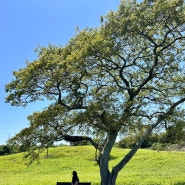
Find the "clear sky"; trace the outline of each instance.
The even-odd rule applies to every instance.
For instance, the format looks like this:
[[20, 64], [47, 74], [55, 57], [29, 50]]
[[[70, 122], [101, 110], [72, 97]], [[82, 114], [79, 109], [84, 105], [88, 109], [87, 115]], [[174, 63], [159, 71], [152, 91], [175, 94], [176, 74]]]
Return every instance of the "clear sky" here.
[[68, 42], [70, 38], [74, 36], [76, 27], [83, 29], [87, 27], [96, 27], [100, 25], [100, 16], [106, 15], [111, 10], [116, 10], [120, 2], [119, 0], [26, 0], [0, 0], [0, 74], [0, 145], [5, 144], [8, 138], [13, 136], [21, 130], [29, 125], [27, 120], [27, 116], [32, 114], [35, 111], [40, 111], [46, 107], [46, 103], [34, 103], [24, 108], [22, 107], [13, 107], [4, 101], [6, 94], [4, 90], [5, 84], [9, 83], [13, 78], [12, 72], [25, 67], [25, 61], [27, 60], [32, 61], [37, 58], [36, 54], [33, 50], [38, 46], [47, 46], [49, 43], [57, 45], [64, 45]]

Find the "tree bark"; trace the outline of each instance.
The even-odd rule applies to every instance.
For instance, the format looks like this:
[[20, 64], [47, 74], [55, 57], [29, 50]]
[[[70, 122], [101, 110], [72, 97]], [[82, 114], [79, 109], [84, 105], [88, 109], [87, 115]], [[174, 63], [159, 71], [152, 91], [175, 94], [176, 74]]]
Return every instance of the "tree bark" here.
[[110, 184], [110, 180], [111, 174], [108, 167], [110, 155], [111, 149], [112, 149], [115, 142], [116, 141], [117, 133], [110, 133], [107, 137], [106, 143], [105, 144], [101, 152], [98, 163], [100, 168], [101, 184], [102, 185], [108, 185]]
[[158, 121], [154, 124], [149, 127], [146, 131], [144, 135], [140, 138], [136, 144], [124, 158], [112, 169], [111, 176], [111, 181], [110, 185], [115, 185], [118, 174], [119, 173], [121, 169], [123, 169], [126, 164], [130, 161], [137, 151], [141, 146], [145, 139], [146, 138], [150, 135], [152, 131], [162, 120], [163, 119], [158, 119]]

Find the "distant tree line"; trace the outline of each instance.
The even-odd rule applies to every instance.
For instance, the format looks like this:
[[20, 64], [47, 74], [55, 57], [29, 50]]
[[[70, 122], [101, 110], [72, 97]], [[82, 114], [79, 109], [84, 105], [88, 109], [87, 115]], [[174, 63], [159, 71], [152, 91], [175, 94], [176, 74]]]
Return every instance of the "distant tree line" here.
[[6, 145], [0, 145], [0, 156], [5, 155], [11, 154], [12, 153], [10, 147]]
[[[178, 122], [171, 124], [173, 123], [164, 124], [164, 131], [157, 131], [152, 134], [147, 138], [146, 138], [141, 146], [141, 148], [150, 148], [156, 150], [181, 150], [181, 149], [185, 150], [185, 122], [179, 121]], [[137, 134], [140, 133], [136, 130], [145, 128], [143, 124], [140, 128], [136, 128], [130, 131], [125, 137], [115, 144], [117, 147], [124, 148], [132, 148], [135, 144], [137, 140], [137, 139], [141, 136]], [[77, 146], [88, 145], [91, 143], [88, 141], [81, 141], [77, 142], [70, 142], [71, 147], [72, 146]]]
[[[163, 131], [161, 130], [157, 130], [151, 134], [148, 138], [146, 138], [141, 146], [141, 148], [148, 148], [156, 150], [185, 150], [185, 121], [180, 121], [176, 120], [175, 122], [165, 123], [163, 127], [164, 127]], [[140, 131], [145, 129], [145, 125], [140, 124], [142, 125], [140, 127], [134, 128], [122, 139], [118, 142], [114, 145], [121, 148], [132, 148], [135, 144], [137, 140], [140, 136]], [[77, 142], [70, 142], [70, 146], [75, 146], [90, 145], [90, 141], [81, 141]]]
[[[168, 124], [164, 125], [164, 132], [155, 132], [148, 137], [148, 138], [144, 140], [143, 145], [142, 143], [141, 148], [150, 148], [156, 150], [178, 150], [185, 149], [185, 122], [180, 121], [174, 124]], [[133, 129], [125, 137], [115, 144], [117, 146], [121, 148], [132, 148], [134, 145], [137, 139], [137, 138], [141, 136], [137, 134], [140, 133], [136, 130], [140, 128], [140, 130], [144, 128], [143, 124], [142, 127]], [[8, 145], [0, 145], [0, 156], [15, 153], [24, 152], [28, 151], [26, 147], [21, 145], [17, 146], [11, 147], [7, 144]], [[81, 141], [77, 142], [70, 142], [71, 147], [72, 146], [76, 146], [89, 145], [91, 144], [87, 141]]]
[[[185, 122], [180, 121], [173, 124], [166, 123], [164, 126], [164, 132], [157, 132], [157, 131], [152, 134], [147, 138], [146, 138], [141, 146], [141, 148], [150, 148], [156, 150], [178, 150], [185, 149]], [[139, 133], [136, 129], [144, 129], [144, 125], [143, 125], [139, 128], [134, 128], [125, 137], [115, 144], [117, 147], [124, 148], [132, 148], [134, 145], [138, 137], [140, 137]], [[0, 156], [14, 153], [25, 152], [27, 151], [26, 145], [22, 146], [23, 145], [11, 147], [7, 144], [8, 145], [0, 145]], [[70, 146], [75, 146], [90, 145], [89, 141], [81, 141], [77, 142], [70, 142]], [[53, 146], [52, 144], [51, 147]]]
[[[164, 126], [165, 129], [164, 132], [155, 132], [148, 137], [148, 138], [144, 140], [143, 145], [142, 143], [141, 148], [150, 148], [156, 150], [181, 150], [181, 149], [185, 150], [185, 122], [181, 121], [180, 121], [173, 124], [167, 124], [167, 122]], [[136, 141], [139, 136], [138, 134], [137, 136], [137, 131], [136, 131], [129, 134], [128, 135], [128, 136], [122, 139], [117, 143], [118, 147], [125, 148], [132, 148]]]

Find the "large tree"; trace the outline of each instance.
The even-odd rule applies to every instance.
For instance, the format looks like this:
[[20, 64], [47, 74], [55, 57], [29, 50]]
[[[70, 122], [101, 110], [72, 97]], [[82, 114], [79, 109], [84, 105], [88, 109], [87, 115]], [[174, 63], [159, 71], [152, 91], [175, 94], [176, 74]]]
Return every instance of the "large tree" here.
[[[23, 130], [9, 141], [19, 144], [25, 144], [29, 148], [47, 146], [52, 142], [61, 140], [72, 141], [88, 140], [99, 152], [96, 159], [100, 169], [101, 181], [101, 185], [115, 185], [118, 174], [134, 155], [148, 135], [157, 127], [162, 126], [165, 121], [170, 119], [174, 116], [184, 116], [182, 103], [185, 101], [184, 90], [185, 92], [185, 68], [184, 64], [185, 38], [185, 12], [183, 0], [145, 0], [139, 3], [134, 0], [121, 1], [121, 3], [116, 12], [111, 12], [106, 16], [102, 18], [100, 27], [93, 29], [88, 28], [82, 31], [78, 31], [75, 37], [71, 39], [67, 45], [63, 47], [51, 46], [38, 48], [38, 59], [32, 62], [28, 62], [25, 68], [17, 71], [13, 73], [15, 78], [10, 83], [6, 85], [7, 96], [5, 100], [15, 106], [25, 106], [32, 102], [49, 99], [51, 102], [47, 109], [40, 112], [36, 112], [28, 118], [30, 122], [30, 127]], [[116, 165], [111, 169], [109, 169], [109, 161], [110, 153], [118, 135], [126, 133], [131, 129], [140, 125], [145, 125], [145, 132], [141, 129], [142, 135], [135, 145], [125, 157]], [[96, 138], [100, 138], [99, 142]]]

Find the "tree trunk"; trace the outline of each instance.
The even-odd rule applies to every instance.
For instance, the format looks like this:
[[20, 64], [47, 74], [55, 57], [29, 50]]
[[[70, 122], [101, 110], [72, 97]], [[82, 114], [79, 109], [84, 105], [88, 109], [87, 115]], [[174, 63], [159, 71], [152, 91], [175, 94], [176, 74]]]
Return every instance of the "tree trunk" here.
[[119, 172], [130, 160], [135, 154], [142, 144], [145, 138], [147, 138], [151, 133], [154, 128], [162, 121], [164, 117], [159, 117], [155, 124], [151, 125], [146, 131], [144, 135], [140, 138], [136, 144], [124, 158], [113, 168], [111, 172], [109, 171], [108, 166], [110, 154], [112, 148], [115, 142], [117, 134], [110, 134], [103, 149], [99, 159], [100, 172], [101, 178], [101, 185], [116, 185], [116, 180]]
[[[137, 151], [141, 146], [144, 141], [144, 139], [148, 137], [151, 133], [154, 128], [165, 118], [161, 116], [160, 116], [156, 122], [156, 123], [150, 126], [146, 131], [144, 135], [140, 138], [136, 144], [124, 158], [113, 168], [111, 173], [109, 175], [109, 183], [106, 185], [115, 185], [116, 183], [116, 181], [118, 174], [123, 167], [128, 163], [135, 154]], [[104, 183], [103, 185], [105, 185]]]
[[110, 155], [111, 149], [112, 149], [116, 139], [117, 135], [117, 133], [110, 133], [107, 137], [106, 143], [105, 144], [102, 150], [100, 155], [98, 165], [99, 163], [100, 171], [101, 181], [101, 185], [109, 185], [111, 181], [110, 179], [111, 175], [111, 174], [108, 167]]

